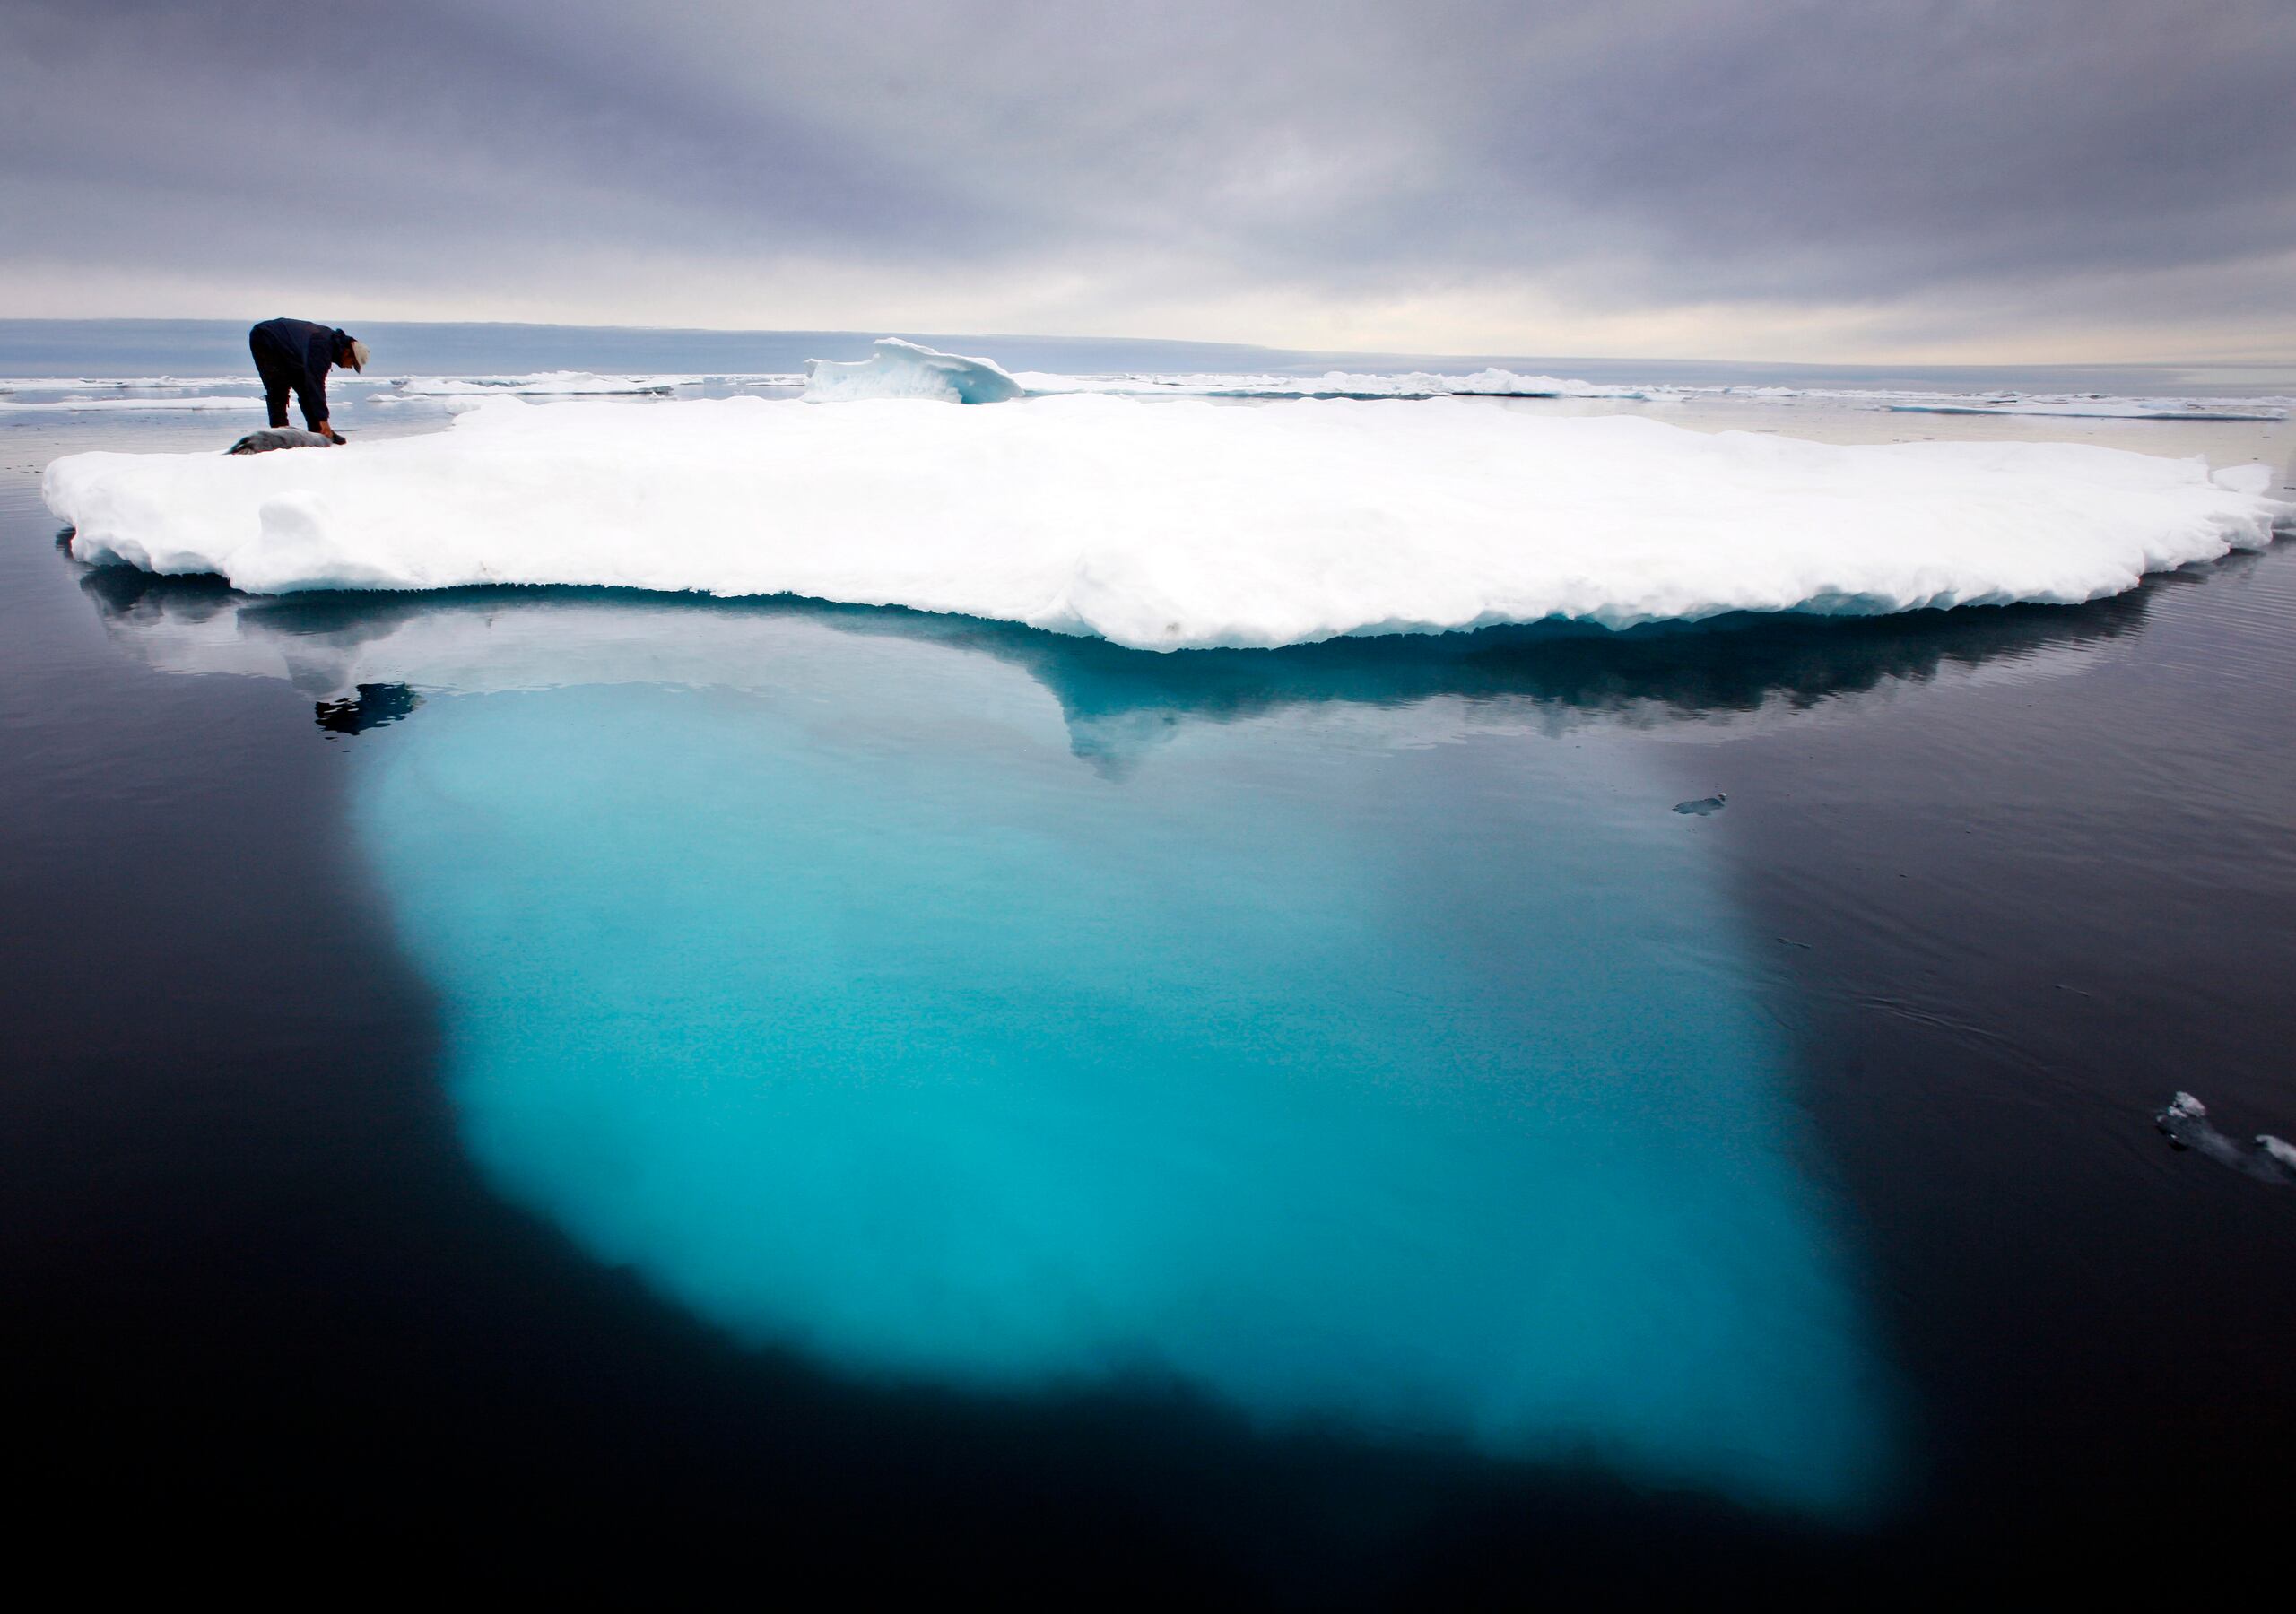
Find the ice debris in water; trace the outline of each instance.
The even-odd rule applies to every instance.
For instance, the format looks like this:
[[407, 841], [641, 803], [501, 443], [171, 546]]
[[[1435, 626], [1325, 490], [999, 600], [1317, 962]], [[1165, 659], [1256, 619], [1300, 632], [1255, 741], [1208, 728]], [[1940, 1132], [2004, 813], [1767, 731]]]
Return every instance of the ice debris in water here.
[[1008, 402], [1023, 396], [1026, 390], [1017, 379], [991, 360], [944, 353], [895, 337], [879, 338], [869, 359], [854, 362], [807, 360], [805, 397], [813, 402], [845, 402], [866, 399], [926, 399], [974, 404]]
[[2253, 1152], [2216, 1128], [2209, 1119], [2206, 1106], [2190, 1093], [2179, 1090], [2155, 1117], [2155, 1124], [2177, 1150], [2192, 1150], [2260, 1180], [2283, 1184], [2296, 1181], [2296, 1147], [2272, 1134], [2258, 1134], [2255, 1140], [2259, 1148]]
[[1711, 795], [1675, 804], [1673, 811], [1678, 814], [1708, 816], [1721, 811], [1726, 803], [1726, 793], [1718, 791]]
[[[827, 405], [755, 397], [554, 407], [489, 397], [442, 431], [326, 455], [74, 454], [51, 463], [42, 488], [51, 511], [77, 527], [76, 558], [178, 574], [214, 573], [253, 593], [529, 583], [811, 598], [996, 619], [1150, 649], [1276, 646], [1353, 634], [1432, 632], [1564, 618], [1617, 627], [1744, 611], [1864, 614], [1972, 604], [2083, 602], [2134, 588], [2144, 575], [2268, 544], [2276, 525], [2296, 530], [2296, 507], [2211, 478], [2206, 464], [2089, 445], [1959, 441], [1845, 447], [1744, 432], [1703, 433], [1641, 417], [1541, 417], [1470, 401], [1283, 401], [1246, 410], [1200, 401], [1065, 395], [980, 408], [925, 408], [896, 399]], [[948, 380], [958, 372], [904, 360], [889, 370]]]
[[2174, 1096], [2163, 1114], [2163, 1119], [2186, 1120], [2205, 1117], [2207, 1112], [2205, 1105], [2191, 1094], [2179, 1090]]

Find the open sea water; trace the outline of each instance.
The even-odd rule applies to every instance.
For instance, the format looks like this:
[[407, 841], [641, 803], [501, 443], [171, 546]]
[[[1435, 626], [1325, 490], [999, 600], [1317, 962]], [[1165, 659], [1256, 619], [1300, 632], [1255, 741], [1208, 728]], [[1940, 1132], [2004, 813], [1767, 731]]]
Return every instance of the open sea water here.
[[[2283, 543], [2082, 608], [1977, 608], [1870, 620], [1739, 620], [1618, 634], [1560, 627], [1161, 656], [957, 618], [565, 589], [273, 599], [69, 561], [36, 491], [39, 467], [79, 448], [218, 448], [253, 423], [228, 408], [0, 415], [0, 934], [9, 985], [0, 1114], [0, 1280], [30, 1540], [100, 1529], [156, 1562], [265, 1579], [682, 1588], [745, 1574], [761, 1593], [978, 1585], [1085, 1599], [1156, 1590], [1339, 1604], [1775, 1591], [1927, 1594], [2054, 1579], [2065, 1560], [2177, 1584], [2216, 1554], [2269, 1557], [2285, 1521], [2296, 1415], [2296, 1183], [2246, 1140], [2296, 1134], [2296, 555]], [[1891, 415], [1832, 396], [1492, 404], [1862, 441], [1935, 436], [2062, 438], [2296, 471], [2289, 424]], [[427, 326], [377, 364], [425, 373], [783, 371], [866, 339], [764, 333], [721, 365], [686, 334]], [[212, 328], [117, 324], [0, 331], [0, 372], [24, 377], [235, 374]], [[1015, 368], [1321, 372], [1323, 357], [981, 341]], [[447, 413], [337, 377], [337, 421], [357, 437], [439, 429]], [[2235, 396], [2285, 379], [2150, 373], [2080, 389]], [[2152, 1117], [2179, 1089], [2205, 1099], [2224, 1146], [2176, 1150]], [[2073, 388], [2063, 375], [1795, 380], [1793, 386]]]

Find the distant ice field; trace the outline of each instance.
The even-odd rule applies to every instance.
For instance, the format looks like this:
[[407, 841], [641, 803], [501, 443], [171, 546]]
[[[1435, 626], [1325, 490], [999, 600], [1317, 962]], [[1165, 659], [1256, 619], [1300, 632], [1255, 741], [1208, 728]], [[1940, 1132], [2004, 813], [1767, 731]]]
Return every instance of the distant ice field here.
[[1492, 369], [1466, 374], [1417, 372], [1382, 374], [1334, 371], [1315, 378], [1248, 374], [1064, 376], [1022, 371], [1016, 378], [1032, 393], [1100, 392], [1148, 395], [1345, 398], [1466, 396], [1610, 399], [1657, 402], [1735, 398], [1760, 404], [1813, 398], [1888, 411], [2152, 420], [2277, 421], [2288, 418], [2289, 402], [2280, 398], [2196, 398], [2011, 393], [1971, 394], [1868, 388], [1813, 388], [1599, 382]]
[[[1600, 366], [1613, 373], [1582, 377], [1495, 362], [1456, 361], [1446, 369], [1363, 360], [1319, 370], [1311, 362], [1237, 369], [1186, 367], [1195, 351], [1176, 343], [1055, 343], [1062, 367], [1013, 366], [944, 352], [900, 338], [879, 338], [857, 361], [820, 357], [764, 365], [691, 363], [713, 344], [737, 357], [757, 353], [756, 343], [729, 333], [710, 343], [708, 333], [629, 333], [657, 362], [536, 369], [442, 367], [335, 377], [337, 397], [375, 405], [462, 401], [509, 395], [543, 400], [637, 395], [688, 398], [742, 394], [783, 395], [802, 387], [818, 402], [900, 396], [978, 404], [1074, 393], [1261, 399], [1321, 398], [1410, 399], [1448, 396], [1764, 405], [1811, 402], [1876, 412], [2158, 421], [2274, 422], [2288, 418], [2296, 392], [2254, 386], [2217, 396], [2179, 374], [2100, 376], [2151, 390], [2051, 386], [2039, 373], [2010, 385], [1909, 386], [1877, 374], [1823, 381], [1760, 379], [1764, 368], [1704, 365]], [[187, 370], [182, 374], [0, 376], [0, 413], [241, 406], [255, 377]], [[415, 363], [443, 353], [501, 358], [510, 351], [482, 327], [477, 346], [417, 342], [404, 358]], [[800, 340], [849, 351], [850, 335], [785, 334], [766, 351], [778, 359]], [[1270, 350], [1235, 349], [1235, 356], [1299, 360]], [[1164, 363], [1108, 365], [1135, 353]], [[577, 352], [586, 344], [570, 335], [564, 347]], [[1022, 341], [1024, 353], [1047, 346]]]
[[77, 395], [30, 398], [0, 397], [0, 413], [88, 413], [158, 412], [261, 412], [265, 404], [261, 396], [170, 393], [153, 395]]

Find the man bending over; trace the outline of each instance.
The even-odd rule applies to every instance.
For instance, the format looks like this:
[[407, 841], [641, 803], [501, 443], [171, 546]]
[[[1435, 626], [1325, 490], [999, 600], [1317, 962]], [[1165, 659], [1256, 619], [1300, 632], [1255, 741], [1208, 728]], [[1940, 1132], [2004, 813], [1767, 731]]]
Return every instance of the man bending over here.
[[368, 357], [367, 346], [342, 331], [301, 320], [277, 317], [253, 326], [249, 334], [251, 352], [265, 389], [270, 427], [287, 427], [287, 394], [293, 391], [308, 429], [339, 446], [346, 440], [330, 428], [325, 379], [330, 367], [339, 365], [361, 372]]

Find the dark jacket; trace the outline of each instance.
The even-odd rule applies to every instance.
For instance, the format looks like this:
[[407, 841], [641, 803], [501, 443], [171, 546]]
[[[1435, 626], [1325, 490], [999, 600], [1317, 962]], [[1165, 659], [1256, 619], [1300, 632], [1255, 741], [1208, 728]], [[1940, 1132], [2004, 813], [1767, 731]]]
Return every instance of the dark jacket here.
[[303, 320], [279, 318], [256, 325], [250, 331], [250, 351], [265, 386], [274, 425], [284, 425], [285, 395], [291, 390], [295, 394], [307, 423], [316, 430], [329, 418], [325, 386], [326, 376], [342, 345], [350, 341], [345, 332]]

